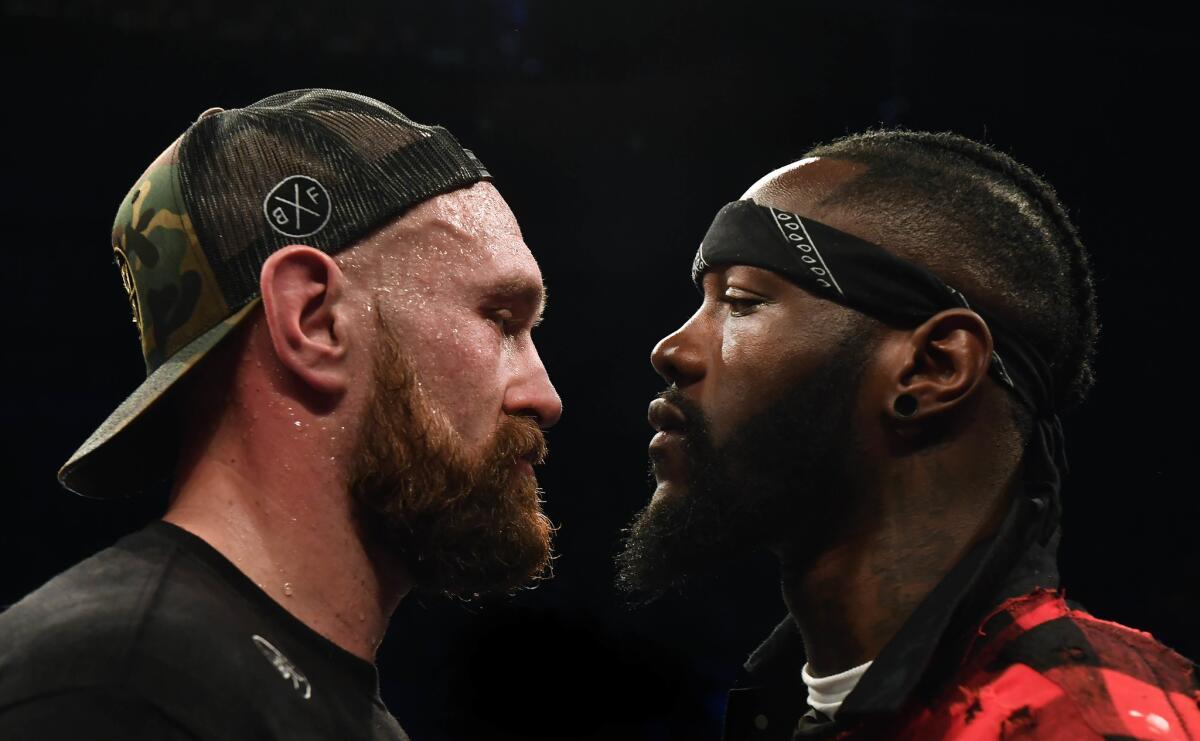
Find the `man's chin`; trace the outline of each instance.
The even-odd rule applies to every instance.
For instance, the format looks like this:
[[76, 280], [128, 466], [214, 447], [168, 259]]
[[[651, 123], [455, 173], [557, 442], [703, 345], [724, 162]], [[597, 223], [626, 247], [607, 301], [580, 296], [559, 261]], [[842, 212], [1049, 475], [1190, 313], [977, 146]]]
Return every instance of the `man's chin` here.
[[709, 555], [707, 539], [688, 528], [691, 517], [688, 486], [678, 482], [660, 482], [647, 505], [637, 515], [627, 529], [622, 549], [616, 559], [618, 568], [617, 587], [631, 597], [651, 600], [707, 574], [716, 569], [721, 559]]

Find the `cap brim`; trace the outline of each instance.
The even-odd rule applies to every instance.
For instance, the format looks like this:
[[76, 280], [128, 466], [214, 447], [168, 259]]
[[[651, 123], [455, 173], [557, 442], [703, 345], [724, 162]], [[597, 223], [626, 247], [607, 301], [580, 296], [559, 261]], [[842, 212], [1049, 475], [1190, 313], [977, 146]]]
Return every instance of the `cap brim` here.
[[256, 298], [175, 353], [149, 376], [96, 430], [75, 452], [58, 472], [58, 480], [68, 490], [86, 497], [107, 499], [133, 496], [173, 472], [177, 450], [172, 449], [176, 437], [173, 431], [162, 429], [164, 400], [170, 390], [258, 306], [262, 298]]

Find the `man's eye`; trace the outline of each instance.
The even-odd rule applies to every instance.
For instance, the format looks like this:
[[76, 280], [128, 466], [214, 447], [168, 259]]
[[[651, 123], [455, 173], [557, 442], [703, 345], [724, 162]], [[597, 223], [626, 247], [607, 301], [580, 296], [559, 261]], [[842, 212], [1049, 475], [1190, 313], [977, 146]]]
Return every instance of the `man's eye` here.
[[722, 297], [722, 302], [728, 304], [730, 308], [730, 314], [733, 316], [743, 316], [754, 312], [760, 306], [764, 303], [762, 299], [738, 296], [729, 296], [727, 295]]
[[490, 318], [505, 334], [511, 334], [517, 331], [519, 322], [517, 322], [512, 311], [508, 309], [496, 309], [489, 313]]

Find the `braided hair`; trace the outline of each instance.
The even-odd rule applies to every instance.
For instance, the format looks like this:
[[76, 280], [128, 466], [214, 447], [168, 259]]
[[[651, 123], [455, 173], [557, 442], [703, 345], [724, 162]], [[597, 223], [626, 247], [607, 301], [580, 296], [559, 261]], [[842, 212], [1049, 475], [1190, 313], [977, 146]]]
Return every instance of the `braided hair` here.
[[[1077, 231], [1052, 187], [1027, 167], [991, 147], [956, 134], [890, 130], [878, 130], [849, 136], [812, 148], [806, 156], [853, 161], [865, 165], [867, 170], [830, 194], [821, 205], [846, 210], [883, 236], [882, 245], [928, 268], [1027, 339], [1045, 358], [1051, 370], [1057, 407], [1065, 413], [1082, 402], [1095, 381], [1093, 362], [1099, 327], [1090, 261]], [[1022, 438], [1027, 434], [1031, 419], [1020, 405], [1012, 405]]]

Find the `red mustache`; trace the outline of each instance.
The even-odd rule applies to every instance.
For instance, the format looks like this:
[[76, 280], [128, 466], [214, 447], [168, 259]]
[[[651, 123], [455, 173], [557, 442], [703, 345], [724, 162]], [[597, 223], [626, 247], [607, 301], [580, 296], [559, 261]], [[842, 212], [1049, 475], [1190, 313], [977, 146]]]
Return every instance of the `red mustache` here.
[[544, 434], [533, 418], [521, 416], [508, 416], [500, 423], [492, 449], [491, 459], [507, 461], [522, 459], [534, 465], [542, 464], [549, 453]]

